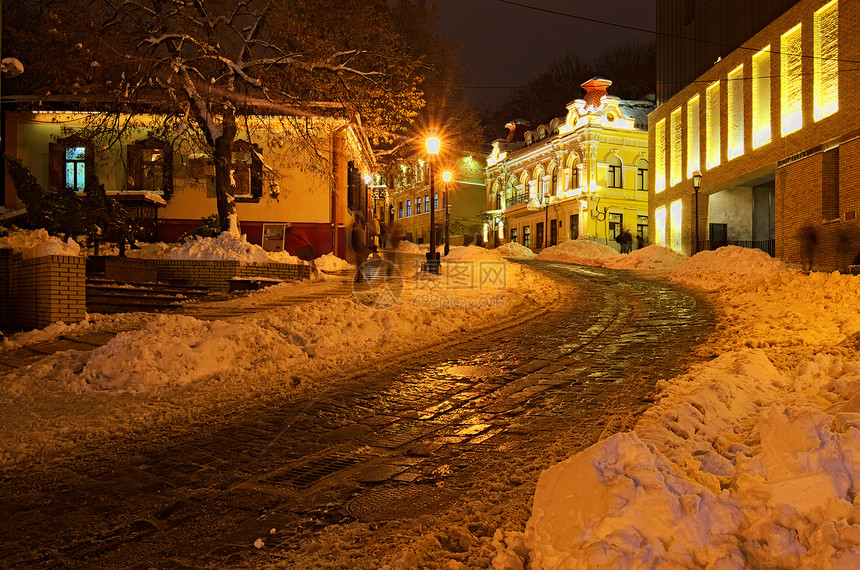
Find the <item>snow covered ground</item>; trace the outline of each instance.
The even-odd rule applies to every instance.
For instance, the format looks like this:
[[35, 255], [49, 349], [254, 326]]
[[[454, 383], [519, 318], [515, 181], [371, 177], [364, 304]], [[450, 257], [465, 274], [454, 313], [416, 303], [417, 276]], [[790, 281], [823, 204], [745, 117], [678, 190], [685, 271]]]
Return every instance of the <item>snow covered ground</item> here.
[[[514, 476], [501, 478], [438, 516], [388, 527], [387, 542], [374, 542], [380, 530], [360, 522], [332, 526], [298, 552], [309, 565], [353, 561], [359, 553], [386, 568], [456, 568], [713, 567], [860, 568], [860, 423], [860, 276], [799, 272], [757, 251], [730, 247], [684, 259], [664, 248], [650, 247], [622, 256], [589, 243], [569, 242], [543, 251], [537, 258], [636, 269], [663, 270], [656, 275], [705, 291], [720, 317], [717, 333], [699, 350], [712, 359], [658, 386], [659, 397], [631, 432], [616, 434], [571, 457], [521, 457], [518, 472], [548, 467], [531, 486]], [[82, 442], [111, 438], [205, 414], [215, 417], [218, 408], [267, 391], [296, 396], [316, 389], [320, 377], [350, 366], [362, 352], [368, 359], [419, 345], [427, 335], [469, 328], [552, 300], [554, 287], [531, 272], [505, 262], [501, 252], [456, 247], [438, 277], [407, 275], [401, 301], [388, 310], [374, 310], [348, 297], [291, 306], [234, 319], [209, 322], [176, 315], [93, 316], [82, 322], [14, 336], [11, 347], [73, 330], [129, 330], [93, 353], [63, 352], [0, 379], [0, 464], [21, 463], [70, 450]], [[505, 280], [480, 289], [460, 287], [465, 263], [503, 263]], [[265, 303], [300, 288], [324, 287], [324, 283], [281, 284], [233, 302]], [[504, 503], [532, 504], [529, 521], [505, 519]], [[457, 552], [439, 546], [442, 539], [464, 546]]]

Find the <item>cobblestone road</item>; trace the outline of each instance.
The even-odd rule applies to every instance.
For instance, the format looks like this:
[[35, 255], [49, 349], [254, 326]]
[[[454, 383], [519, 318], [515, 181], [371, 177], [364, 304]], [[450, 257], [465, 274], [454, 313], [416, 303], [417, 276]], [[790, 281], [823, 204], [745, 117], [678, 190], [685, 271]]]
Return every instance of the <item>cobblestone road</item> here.
[[250, 545], [272, 527], [280, 530], [267, 540], [267, 552], [309, 539], [328, 524], [353, 520], [376, 521], [441, 512], [465, 490], [481, 485], [485, 474], [509, 468], [509, 459], [523, 452], [557, 444], [563, 432], [566, 452], [582, 449], [612, 433], [629, 429], [652, 395], [655, 381], [680, 374], [694, 358], [691, 348], [704, 341], [713, 328], [713, 316], [702, 300], [682, 289], [627, 272], [575, 266], [533, 263], [565, 284], [561, 302], [545, 314], [475, 338], [461, 338], [334, 382], [330, 389], [303, 403], [266, 402], [225, 413], [215, 421], [189, 427], [185, 435], [150, 433], [136, 440], [118, 442], [41, 470], [3, 473], [0, 491], [0, 567], [141, 568], [257, 566], [266, 559]]

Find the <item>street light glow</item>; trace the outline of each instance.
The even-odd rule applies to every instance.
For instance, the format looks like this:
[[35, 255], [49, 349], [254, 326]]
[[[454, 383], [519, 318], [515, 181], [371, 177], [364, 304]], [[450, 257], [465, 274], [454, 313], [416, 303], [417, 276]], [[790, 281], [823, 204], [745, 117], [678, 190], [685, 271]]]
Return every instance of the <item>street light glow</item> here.
[[439, 151], [440, 145], [440, 139], [434, 137], [426, 138], [427, 153], [431, 155], [437, 155]]
[[446, 182], [450, 182], [451, 178], [451, 172], [447, 171], [443, 172], [443, 180]]

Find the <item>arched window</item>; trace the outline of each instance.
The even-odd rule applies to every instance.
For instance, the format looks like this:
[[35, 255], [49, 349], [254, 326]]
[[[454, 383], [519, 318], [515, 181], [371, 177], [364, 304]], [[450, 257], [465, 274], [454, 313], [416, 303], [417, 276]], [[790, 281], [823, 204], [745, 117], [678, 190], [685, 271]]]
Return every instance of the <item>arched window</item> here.
[[552, 169], [550, 189], [550, 193], [555, 195], [560, 196], [562, 192], [562, 190], [559, 185], [558, 174], [558, 167], [553, 167]]
[[581, 187], [580, 179], [580, 175], [578, 165], [578, 159], [572, 155], [568, 163], [568, 174], [567, 172], [568, 180], [567, 189], [577, 189]]
[[638, 161], [637, 165], [636, 184], [636, 190], [648, 190], [648, 163], [643, 159]]
[[620, 158], [616, 156], [613, 156], [609, 158], [607, 165], [607, 187], [614, 188], [623, 188], [622, 171], [622, 163]]

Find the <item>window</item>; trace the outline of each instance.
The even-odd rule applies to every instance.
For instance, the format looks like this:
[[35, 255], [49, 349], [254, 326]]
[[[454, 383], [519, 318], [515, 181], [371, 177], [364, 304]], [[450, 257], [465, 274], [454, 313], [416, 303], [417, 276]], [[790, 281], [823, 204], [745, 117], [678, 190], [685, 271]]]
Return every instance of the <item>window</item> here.
[[433, 203], [433, 208], [434, 210], [438, 210], [439, 209], [438, 198], [438, 194], [434, 194]]
[[421, 205], [422, 201], [420, 197], [417, 197], [415, 201], [415, 214], [418, 215], [422, 213], [422, 210]]
[[700, 170], [700, 100], [698, 94], [689, 100], [687, 104], [687, 178], [692, 177], [692, 172]]
[[781, 131], [782, 135], [790, 134], [802, 128], [802, 60], [801, 25], [799, 24], [781, 36], [780, 48], [781, 112]]
[[682, 234], [682, 200], [676, 200], [670, 204], [671, 226], [671, 244], [670, 246], [673, 250], [681, 252], [682, 248], [682, 242], [681, 238]]
[[408, 217], [412, 215], [412, 203], [411, 199], [407, 200], [406, 201], [406, 217]]
[[[236, 198], [257, 199], [262, 196], [262, 164], [259, 153], [259, 148], [246, 141], [235, 140], [232, 147], [232, 162], [231, 181], [234, 187], [233, 194]], [[361, 200], [360, 194], [361, 182], [360, 174], [355, 169], [353, 181], [358, 190], [357, 200]]]
[[670, 142], [670, 186], [673, 186], [681, 182], [683, 178], [682, 167], [682, 126], [681, 122], [682, 116], [682, 108], [679, 107], [671, 113], [670, 122], [671, 137]]
[[623, 218], [622, 214], [618, 213], [608, 213], [608, 233], [609, 231], [608, 239], [614, 240], [620, 235], [622, 228], [622, 224]]
[[814, 120], [818, 121], [838, 111], [838, 5], [837, 0], [833, 0], [815, 12], [813, 21], [814, 29], [814, 70], [813, 74]]
[[553, 168], [551, 178], [551, 193], [555, 194], [560, 197], [562, 193], [558, 183], [558, 167]]
[[129, 145], [127, 149], [127, 186], [129, 190], [140, 190], [154, 192], [162, 192], [168, 199], [172, 193], [173, 186], [172, 177], [172, 151], [168, 143], [152, 137], [145, 139]]
[[637, 215], [637, 237], [641, 239], [642, 243], [647, 245], [648, 241], [648, 216], [641, 215]]
[[771, 73], [770, 46], [766, 46], [763, 50], [755, 54], [752, 59], [752, 138], [753, 148], [757, 148], [766, 144], [771, 141], [771, 132], [770, 77]]
[[666, 243], [665, 241], [666, 221], [666, 207], [660, 207], [655, 210], [655, 241], [656, 245], [665, 247]]
[[706, 129], [707, 133], [706, 146], [706, 153], [707, 167], [711, 168], [720, 165], [720, 84], [717, 80], [706, 89]]
[[516, 228], [512, 228], [510, 229], [511, 241], [513, 242], [517, 242], [517, 230]]
[[655, 126], [655, 149], [654, 153], [655, 169], [655, 192], [658, 193], [664, 191], [666, 186], [665, 169], [665, 119], [661, 119]]
[[581, 187], [580, 180], [580, 175], [577, 158], [571, 156], [568, 166], [568, 173], [567, 171], [568, 181], [567, 179], [568, 184], [567, 189], [577, 189]]
[[609, 157], [607, 168], [607, 186], [613, 188], [623, 188], [622, 173], [622, 166], [621, 159], [616, 156]]
[[424, 197], [424, 211], [427, 213], [429, 213], [429, 194], [425, 196]]
[[639, 160], [637, 164], [636, 185], [635, 189], [637, 190], [648, 191], [648, 179], [647, 172], [648, 174], [647, 163], [645, 160]]
[[530, 227], [531, 226], [527, 225], [523, 227], [523, 243], [522, 245], [526, 247], [530, 247]]
[[87, 176], [93, 169], [93, 156], [92, 147], [80, 137], [73, 135], [64, 139], [60, 139], [55, 143], [49, 143], [49, 184], [53, 189], [70, 188], [78, 193], [85, 190]]
[[728, 152], [728, 160], [741, 156], [744, 152], [744, 113], [743, 90], [743, 67], [742, 65], [729, 72], [727, 85], [728, 109]]
[[404, 205], [402, 201], [398, 203], [398, 218], [403, 218], [404, 216]]

